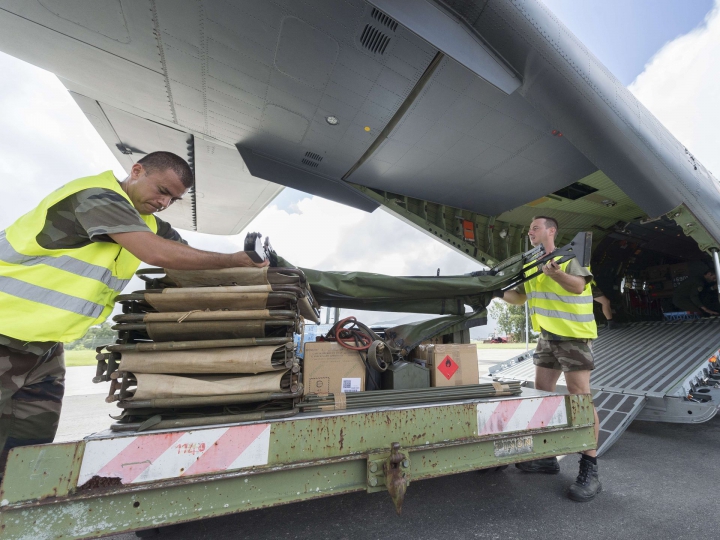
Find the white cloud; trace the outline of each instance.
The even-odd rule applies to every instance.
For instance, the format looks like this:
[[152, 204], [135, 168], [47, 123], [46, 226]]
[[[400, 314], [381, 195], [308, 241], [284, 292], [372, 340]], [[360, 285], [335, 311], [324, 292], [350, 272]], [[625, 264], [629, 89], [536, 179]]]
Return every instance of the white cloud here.
[[716, 0], [715, 6], [706, 18], [704, 24], [687, 34], [669, 42], [656, 53], [646, 66], [644, 70], [628, 88], [669, 130], [685, 146], [711, 171], [720, 178], [720, 86], [720, 0]]

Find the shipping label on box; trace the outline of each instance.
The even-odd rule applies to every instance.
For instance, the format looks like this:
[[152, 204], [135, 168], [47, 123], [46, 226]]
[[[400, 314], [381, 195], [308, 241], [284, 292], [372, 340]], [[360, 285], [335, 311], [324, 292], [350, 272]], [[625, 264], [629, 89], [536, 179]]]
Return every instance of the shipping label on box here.
[[334, 342], [315, 342], [306, 344], [303, 363], [303, 377], [304, 393], [323, 395], [356, 392], [365, 391], [365, 365], [357, 351], [352, 351], [341, 346]]
[[341, 378], [341, 392], [344, 393], [358, 392], [362, 391], [362, 379], [359, 377], [352, 377], [348, 378]]

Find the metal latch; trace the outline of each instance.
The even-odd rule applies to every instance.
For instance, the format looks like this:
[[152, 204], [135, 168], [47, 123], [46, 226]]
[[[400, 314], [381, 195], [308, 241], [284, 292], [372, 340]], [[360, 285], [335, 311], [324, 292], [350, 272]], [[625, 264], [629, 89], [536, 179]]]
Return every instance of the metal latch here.
[[395, 505], [397, 513], [401, 514], [405, 494], [410, 481], [410, 458], [400, 452], [400, 443], [392, 443], [390, 454], [372, 454], [368, 457], [367, 480], [367, 492], [374, 492], [387, 490]]

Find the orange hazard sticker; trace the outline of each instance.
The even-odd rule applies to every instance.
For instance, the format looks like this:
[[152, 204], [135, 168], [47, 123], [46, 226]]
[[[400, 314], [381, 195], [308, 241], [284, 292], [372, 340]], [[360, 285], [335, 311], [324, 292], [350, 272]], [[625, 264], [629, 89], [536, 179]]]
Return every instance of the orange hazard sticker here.
[[437, 368], [440, 373], [445, 376], [449, 381], [459, 368], [458, 364], [454, 361], [450, 355], [447, 355], [440, 363]]

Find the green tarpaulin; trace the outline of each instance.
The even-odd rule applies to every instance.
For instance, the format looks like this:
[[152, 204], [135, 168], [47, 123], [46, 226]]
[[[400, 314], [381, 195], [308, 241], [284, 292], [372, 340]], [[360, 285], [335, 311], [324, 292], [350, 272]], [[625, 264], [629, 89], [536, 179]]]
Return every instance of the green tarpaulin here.
[[391, 345], [400, 349], [406, 354], [424, 341], [440, 335], [450, 334], [486, 324], [486, 310], [464, 315], [445, 316], [419, 322], [406, 324], [386, 329], [385, 334], [386, 338]]
[[[492, 291], [502, 288], [516, 279], [523, 266], [523, 260], [517, 256], [495, 268], [503, 268], [496, 275], [422, 276], [392, 276], [361, 272], [320, 271], [302, 268], [314, 295], [320, 305], [333, 308], [394, 312], [427, 313], [445, 316], [425, 321], [403, 325], [386, 330], [386, 337], [393, 345], [408, 352], [421, 342], [434, 336], [447, 334], [486, 324], [486, 307], [492, 299]], [[278, 266], [293, 266], [279, 257]]]
[[517, 262], [496, 275], [423, 277], [401, 277], [361, 272], [326, 272], [303, 268], [314, 295], [322, 306], [379, 311], [459, 315], [465, 314], [467, 305], [474, 311], [483, 310], [492, 298], [491, 291], [499, 289], [511, 282], [522, 269], [522, 260]]

